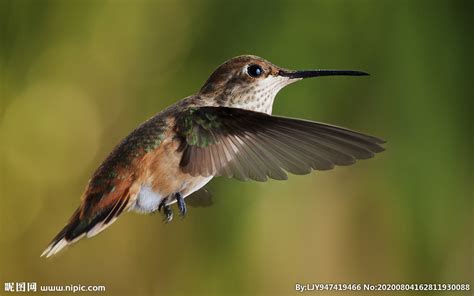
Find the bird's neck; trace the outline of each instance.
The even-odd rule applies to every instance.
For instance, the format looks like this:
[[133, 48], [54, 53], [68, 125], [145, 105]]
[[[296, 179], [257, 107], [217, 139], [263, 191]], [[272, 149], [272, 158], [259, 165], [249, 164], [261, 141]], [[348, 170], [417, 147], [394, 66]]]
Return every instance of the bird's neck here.
[[216, 94], [202, 94], [198, 96], [200, 99], [200, 104], [203, 106], [212, 106], [236, 108], [265, 113], [270, 114], [272, 113], [272, 108], [276, 92], [270, 91], [260, 91], [252, 89], [247, 90], [241, 90], [237, 92], [226, 91]]

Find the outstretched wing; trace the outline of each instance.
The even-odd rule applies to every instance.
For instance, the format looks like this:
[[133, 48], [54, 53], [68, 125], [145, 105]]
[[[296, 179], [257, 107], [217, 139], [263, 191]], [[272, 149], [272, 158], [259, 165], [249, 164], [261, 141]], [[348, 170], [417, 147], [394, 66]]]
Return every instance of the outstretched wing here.
[[358, 159], [367, 159], [384, 150], [380, 145], [384, 140], [332, 125], [309, 121], [268, 115], [264, 113], [250, 111], [242, 109], [222, 107], [202, 107], [190, 109], [180, 115], [177, 119], [176, 131], [183, 141], [179, 149], [183, 154], [180, 164], [183, 171], [192, 175], [211, 176], [211, 175], [233, 177], [240, 180], [247, 180], [266, 181], [268, 177], [279, 180], [287, 179], [286, 171], [295, 174], [308, 174], [312, 169], [319, 170], [326, 170], [331, 169], [336, 165], [351, 165]]

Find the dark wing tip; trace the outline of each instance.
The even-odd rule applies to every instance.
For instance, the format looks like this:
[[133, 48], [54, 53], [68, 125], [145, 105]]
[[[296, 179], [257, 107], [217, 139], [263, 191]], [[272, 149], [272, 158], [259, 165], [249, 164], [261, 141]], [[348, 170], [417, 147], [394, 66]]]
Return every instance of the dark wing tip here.
[[375, 153], [379, 153], [384, 151], [387, 149], [384, 147], [380, 145], [382, 145], [387, 143], [387, 141], [383, 139], [376, 137], [371, 136], [371, 137], [373, 140], [373, 144], [376, 144], [373, 147], [372, 151]]
[[386, 140], [381, 138], [376, 137], [372, 137], [375, 139], [375, 143], [380, 144], [386, 144], [387, 142]]

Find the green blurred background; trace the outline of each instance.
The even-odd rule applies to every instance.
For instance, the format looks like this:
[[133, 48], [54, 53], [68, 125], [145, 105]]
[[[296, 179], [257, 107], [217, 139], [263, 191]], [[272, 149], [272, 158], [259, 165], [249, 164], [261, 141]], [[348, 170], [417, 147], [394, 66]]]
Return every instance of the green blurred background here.
[[[295, 283], [375, 283], [384, 282], [473, 283], [473, 256], [472, 73], [473, 67], [472, 4], [454, 1], [220, 1], [0, 1], [0, 281], [34, 281], [39, 284], [102, 284], [110, 295], [295, 295]], [[259, 55], [283, 67], [296, 69], [319, 68], [357, 69], [371, 72], [370, 78], [336, 77], [307, 80], [286, 88], [278, 95], [273, 113], [337, 124], [387, 139], [387, 151], [368, 161], [304, 176], [291, 176], [287, 182], [247, 183], [219, 178], [208, 185], [216, 203], [210, 208], [191, 208], [187, 217], [163, 225], [161, 215], [125, 214], [111, 227], [93, 239], [85, 239], [50, 260], [38, 257], [75, 209], [88, 178], [108, 152], [137, 125], [160, 110], [199, 89], [209, 74], [227, 58], [246, 53]]]

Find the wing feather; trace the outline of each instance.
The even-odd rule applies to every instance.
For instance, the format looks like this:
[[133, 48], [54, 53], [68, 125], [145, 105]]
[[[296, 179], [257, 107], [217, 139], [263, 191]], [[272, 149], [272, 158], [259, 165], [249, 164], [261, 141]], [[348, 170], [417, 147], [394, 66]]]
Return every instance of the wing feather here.
[[368, 159], [385, 149], [380, 145], [385, 142], [378, 138], [332, 125], [304, 120], [273, 116], [263, 113], [240, 109], [223, 107], [201, 107], [187, 110], [178, 117], [176, 132], [181, 136], [183, 143], [181, 147], [183, 154], [180, 164], [183, 171], [195, 176], [204, 176], [219, 175], [244, 180], [265, 181], [269, 178], [280, 180], [288, 179], [286, 172], [297, 174], [306, 174], [313, 170], [328, 170], [337, 165], [349, 165], [355, 163], [359, 159]]

